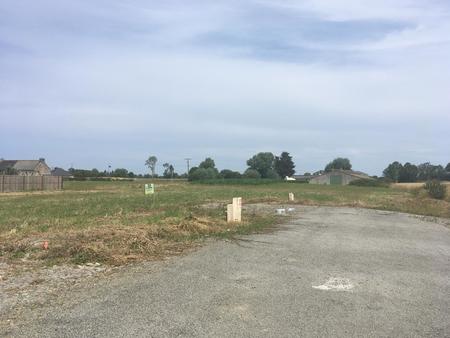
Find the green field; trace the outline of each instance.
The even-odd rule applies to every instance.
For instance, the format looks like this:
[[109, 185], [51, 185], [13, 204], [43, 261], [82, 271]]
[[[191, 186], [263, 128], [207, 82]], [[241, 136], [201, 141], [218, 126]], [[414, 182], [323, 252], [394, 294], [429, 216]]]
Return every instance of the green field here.
[[[382, 188], [347, 186], [326, 186], [281, 182], [254, 185], [222, 184], [194, 184], [181, 181], [154, 180], [157, 193], [152, 197], [143, 195], [143, 185], [151, 180], [141, 180], [130, 182], [66, 181], [63, 192], [9, 193], [0, 195], [0, 251], [2, 258], [12, 261], [25, 258], [51, 264], [62, 262], [82, 263], [95, 261], [110, 264], [123, 264], [130, 261], [156, 258], [178, 253], [195, 244], [207, 236], [232, 236], [261, 230], [277, 222], [273, 215], [243, 215], [245, 221], [240, 225], [226, 224], [224, 205], [237, 196], [243, 197], [243, 203], [287, 203], [288, 193], [293, 192], [296, 197], [296, 203], [307, 205], [347, 206], [399, 211], [417, 214], [450, 218], [450, 199], [441, 201], [428, 198], [424, 191], [395, 188]], [[40, 246], [44, 240], [49, 241], [49, 250], [43, 250]], [[205, 205], [214, 206], [205, 209]]]

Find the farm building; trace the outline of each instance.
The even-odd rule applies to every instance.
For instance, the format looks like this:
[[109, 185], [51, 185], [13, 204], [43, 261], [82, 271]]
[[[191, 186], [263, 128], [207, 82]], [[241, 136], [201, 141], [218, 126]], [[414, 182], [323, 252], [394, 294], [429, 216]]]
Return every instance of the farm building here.
[[322, 174], [314, 177], [309, 180], [309, 184], [319, 184], [346, 185], [355, 180], [362, 179], [372, 179], [370, 176], [364, 173], [350, 170], [333, 170], [329, 172], [325, 172]]
[[45, 162], [45, 158], [41, 158], [38, 160], [0, 160], [0, 174], [13, 174], [23, 176], [42, 176], [51, 175], [51, 170]]

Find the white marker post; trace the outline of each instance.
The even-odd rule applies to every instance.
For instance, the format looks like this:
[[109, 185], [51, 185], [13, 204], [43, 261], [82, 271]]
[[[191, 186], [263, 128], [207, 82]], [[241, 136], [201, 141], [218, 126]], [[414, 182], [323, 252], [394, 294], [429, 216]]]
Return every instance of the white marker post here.
[[228, 204], [227, 207], [227, 222], [241, 222], [242, 218], [241, 216], [242, 214], [242, 198], [240, 197], [235, 197], [237, 198], [233, 198], [232, 204]]

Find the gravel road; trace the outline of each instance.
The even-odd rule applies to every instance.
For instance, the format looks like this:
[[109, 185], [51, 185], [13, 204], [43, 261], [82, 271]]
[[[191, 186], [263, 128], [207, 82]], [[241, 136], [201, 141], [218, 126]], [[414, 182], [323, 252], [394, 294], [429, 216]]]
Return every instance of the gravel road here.
[[306, 337], [450, 337], [450, 229], [434, 222], [424, 221], [406, 214], [349, 208], [299, 207], [295, 217], [279, 230], [269, 234], [247, 236], [236, 242], [213, 241], [195, 252], [163, 262], [139, 264], [98, 280], [84, 288], [67, 291], [56, 303], [25, 312], [20, 322], [3, 332], [4, 336], [32, 337]]

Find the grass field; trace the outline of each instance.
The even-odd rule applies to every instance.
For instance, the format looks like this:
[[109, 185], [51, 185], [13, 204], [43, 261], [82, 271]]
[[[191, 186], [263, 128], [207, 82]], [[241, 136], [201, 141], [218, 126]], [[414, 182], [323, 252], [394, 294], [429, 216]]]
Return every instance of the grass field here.
[[[434, 200], [427, 197], [424, 191], [399, 188], [381, 188], [346, 186], [323, 186], [283, 182], [254, 185], [216, 185], [194, 184], [181, 181], [154, 181], [157, 193], [152, 197], [143, 195], [143, 184], [151, 181], [140, 180], [131, 182], [109, 182], [77, 181], [65, 182], [64, 192], [11, 193], [0, 195], [0, 257], [9, 261], [29, 260], [50, 264], [65, 262], [80, 264], [88, 262], [97, 262], [118, 265], [137, 260], [158, 258], [178, 253], [195, 244], [201, 239], [210, 236], [228, 237], [263, 230], [277, 221], [273, 215], [243, 215], [245, 221], [240, 225], [226, 224], [224, 204], [229, 203], [233, 197], [240, 196], [245, 203], [267, 202], [286, 203], [289, 191], [296, 195], [296, 203], [310, 205], [348, 206], [407, 212], [417, 214], [450, 218], [450, 202], [448, 198], [443, 201]], [[41, 246], [46, 239], [49, 243], [49, 250], [43, 250]], [[218, 206], [207, 208], [201, 207], [207, 204]]]

